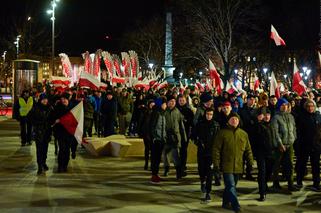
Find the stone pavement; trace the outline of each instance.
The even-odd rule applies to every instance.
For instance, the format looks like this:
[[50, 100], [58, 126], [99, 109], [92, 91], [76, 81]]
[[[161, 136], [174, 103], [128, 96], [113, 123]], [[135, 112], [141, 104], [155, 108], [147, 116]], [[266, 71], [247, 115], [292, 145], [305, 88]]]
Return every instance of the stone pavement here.
[[[179, 182], [175, 180], [174, 168], [171, 171], [169, 177], [164, 178], [160, 185], [150, 185], [150, 172], [143, 170], [143, 158], [128, 158], [124, 159], [108, 157], [95, 158], [87, 154], [85, 150], [79, 148], [76, 159], [70, 161], [69, 170], [66, 174], [56, 173], [57, 167], [54, 145], [50, 143], [47, 163], [50, 168], [45, 176], [36, 176], [36, 170], [35, 145], [20, 147], [18, 124], [12, 120], [0, 121], [0, 139], [1, 143], [0, 156], [0, 212], [117, 212], [121, 213], [134, 212], [144, 213], [151, 212], [177, 213], [190, 212], [233, 212], [220, 208], [223, 187], [213, 187], [212, 202], [208, 204], [201, 204], [199, 200], [200, 192], [196, 164], [187, 165], [189, 169], [188, 176]], [[321, 193], [317, 193], [305, 188], [298, 192], [290, 194], [285, 191], [281, 194], [268, 194], [266, 202], [257, 202], [257, 183], [241, 180], [238, 185], [239, 199], [244, 212], [264, 212], [268, 213], [277, 212], [321, 212]], [[312, 184], [309, 179], [306, 184]]]

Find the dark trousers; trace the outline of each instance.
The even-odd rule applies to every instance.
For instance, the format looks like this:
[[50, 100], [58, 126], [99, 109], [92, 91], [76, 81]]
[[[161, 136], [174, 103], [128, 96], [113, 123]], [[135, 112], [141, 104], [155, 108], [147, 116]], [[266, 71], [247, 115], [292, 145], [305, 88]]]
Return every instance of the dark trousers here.
[[151, 140], [149, 138], [145, 137], [143, 139], [145, 148], [144, 152], [145, 164], [147, 167], [148, 163], [150, 157], [151, 145]]
[[21, 143], [24, 144], [29, 143], [31, 142], [32, 128], [31, 122], [30, 119], [27, 118], [27, 116], [23, 116], [21, 117], [20, 118], [20, 122], [21, 138]]
[[114, 120], [109, 120], [105, 119], [104, 122], [104, 127], [103, 131], [104, 133], [104, 137], [105, 137], [115, 134], [115, 125], [116, 121]]
[[83, 136], [85, 137], [89, 136], [87, 137], [92, 137], [93, 120], [94, 119], [86, 118], [85, 118], [84, 121], [84, 132]]
[[67, 169], [68, 164], [70, 157], [71, 140], [70, 137], [60, 137], [62, 138], [58, 138], [59, 149], [58, 156], [58, 169]]
[[239, 179], [239, 175], [237, 174], [228, 173], [224, 173], [223, 176], [225, 186], [223, 196], [223, 203], [222, 205], [226, 207], [230, 202], [233, 209], [234, 210], [238, 210], [240, 207], [240, 205], [238, 201], [236, 189], [236, 186]]
[[38, 168], [39, 168], [43, 167], [46, 163], [48, 148], [48, 142], [46, 141], [41, 140], [37, 140], [35, 141], [36, 145], [36, 150], [37, 160]]
[[187, 158], [187, 154], [188, 148], [189, 140], [188, 138], [187, 142], [184, 142], [182, 141], [180, 149], [180, 153], [181, 167], [184, 172], [186, 169]]
[[308, 149], [301, 149], [297, 159], [297, 182], [298, 184], [302, 184], [303, 178], [304, 178], [308, 160], [310, 159], [312, 170], [312, 176], [314, 185], [319, 185], [320, 183], [320, 154], [316, 152], [311, 149], [307, 150]]
[[258, 180], [257, 178], [259, 189], [259, 194], [261, 195], [265, 195], [267, 190], [267, 183], [272, 173], [272, 157], [267, 157], [263, 155], [265, 154], [261, 154], [257, 156], [256, 161], [257, 159], [258, 173]]
[[73, 137], [70, 145], [71, 151], [74, 155], [75, 154], [77, 150], [78, 143], [76, 139]]
[[164, 144], [162, 141], [153, 141], [151, 145], [151, 165], [152, 175], [158, 175], [159, 171], [160, 161], [161, 163], [161, 158], [163, 150]]
[[279, 182], [279, 178], [278, 177], [281, 165], [282, 165], [284, 174], [289, 185], [293, 184], [293, 158], [294, 152], [292, 144], [291, 146], [287, 147], [285, 152], [280, 152], [279, 150], [275, 150], [273, 158], [273, 174], [272, 178], [274, 183], [278, 183]]
[[94, 127], [95, 131], [99, 138], [102, 134], [102, 128], [101, 117], [99, 112], [94, 112], [94, 120], [93, 118]]
[[204, 155], [202, 152], [198, 151], [197, 156], [198, 167], [198, 171], [201, 183], [202, 184], [205, 182], [206, 193], [210, 193], [212, 188], [212, 184], [213, 174], [211, 167], [212, 161], [212, 157], [208, 155]]

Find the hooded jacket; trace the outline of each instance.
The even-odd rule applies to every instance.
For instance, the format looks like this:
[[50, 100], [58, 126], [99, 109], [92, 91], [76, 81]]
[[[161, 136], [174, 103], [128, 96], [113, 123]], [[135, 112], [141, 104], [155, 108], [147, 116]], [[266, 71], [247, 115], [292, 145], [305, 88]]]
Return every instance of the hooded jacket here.
[[297, 136], [296, 133], [296, 127], [295, 120], [292, 114], [285, 112], [280, 112], [280, 111], [276, 113], [271, 122], [272, 129], [274, 134], [273, 143], [274, 148], [276, 148], [280, 146], [280, 145], [289, 146], [293, 145], [294, 141], [295, 141]]

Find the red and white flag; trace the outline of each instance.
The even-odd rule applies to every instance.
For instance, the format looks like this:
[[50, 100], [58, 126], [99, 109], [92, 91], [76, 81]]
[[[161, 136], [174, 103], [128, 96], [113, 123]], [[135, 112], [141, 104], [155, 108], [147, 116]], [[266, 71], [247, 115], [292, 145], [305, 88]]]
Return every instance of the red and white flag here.
[[198, 80], [195, 85], [196, 87], [197, 85], [198, 90], [202, 92], [204, 92], [204, 87]]
[[259, 90], [260, 83], [259, 79], [256, 75], [255, 77], [254, 86], [254, 90], [255, 92], [258, 88]]
[[67, 54], [63, 53], [60, 53], [59, 55], [61, 59], [62, 64], [62, 68], [63, 74], [65, 77], [71, 77], [73, 73], [73, 71], [71, 63]]
[[93, 66], [93, 74], [94, 76], [99, 78], [100, 79], [99, 77], [100, 73], [101, 55], [102, 51], [102, 50], [98, 49], [100, 50], [97, 50], [94, 57]]
[[86, 72], [82, 72], [79, 79], [78, 85], [81, 87], [88, 87], [94, 90], [96, 90], [100, 88], [100, 83], [96, 77]]
[[136, 77], [139, 72], [139, 62], [137, 53], [134, 51], [129, 51], [130, 61], [131, 65], [131, 69], [132, 77]]
[[185, 88], [180, 80], [180, 85], [179, 92], [180, 94], [184, 94]]
[[112, 83], [115, 84], [113, 83], [117, 84], [115, 83], [125, 84], [126, 80], [126, 79], [122, 77], [114, 76], [112, 79]]
[[103, 51], [102, 54], [103, 60], [108, 71], [108, 75], [109, 77], [107, 78], [111, 79], [113, 76], [114, 70], [114, 66], [113, 59], [109, 52], [105, 51]]
[[226, 87], [225, 91], [226, 91], [230, 94], [235, 93], [233, 92], [238, 92], [238, 89], [235, 87], [233, 82], [230, 81], [232, 80], [228, 81], [227, 82]]
[[299, 72], [299, 70], [295, 62], [294, 62], [293, 79], [292, 83], [292, 87], [293, 91], [297, 92], [300, 97], [306, 90], [306, 85], [305, 85]]
[[165, 81], [160, 84], [159, 84], [157, 88], [158, 88], [158, 90], [165, 88], [168, 86], [168, 83], [165, 79]]
[[112, 55], [114, 66], [115, 70], [114, 68], [115, 73], [112, 75], [114, 76], [116, 75], [120, 77], [124, 77], [124, 74], [122, 70], [121, 69], [121, 63], [119, 58], [118, 55], [114, 54]]
[[321, 67], [321, 55], [319, 50], [318, 52], [318, 56], [320, 64]]
[[82, 56], [84, 60], [84, 68], [85, 72], [90, 73], [92, 73], [92, 63], [89, 52], [87, 50], [86, 52], [82, 54]]
[[59, 119], [60, 124], [66, 129], [68, 133], [74, 136], [79, 144], [83, 143], [82, 142], [83, 131], [84, 115], [83, 103], [82, 101], [79, 103], [67, 113], [60, 118]]
[[61, 88], [64, 89], [69, 88], [71, 81], [70, 79], [66, 77], [56, 76], [51, 76], [50, 78], [50, 82], [53, 86], [53, 87], [57, 88]]
[[271, 73], [270, 86], [270, 96], [274, 95], [278, 98], [280, 98], [280, 91], [277, 81], [273, 72]]
[[222, 88], [222, 83], [223, 83], [220, 77], [220, 76], [211, 60], [209, 58], [209, 69], [210, 79], [212, 80], [213, 84], [216, 89], [217, 93], [220, 94], [222, 93], [222, 89], [224, 86]]
[[284, 40], [281, 38], [276, 30], [272, 24], [271, 26], [271, 31], [270, 38], [273, 39], [276, 45], [278, 46], [282, 45], [280, 46], [284, 46], [286, 45]]
[[124, 68], [125, 77], [132, 77], [131, 66], [130, 58], [127, 52], [121, 52], [122, 62], [123, 70]]

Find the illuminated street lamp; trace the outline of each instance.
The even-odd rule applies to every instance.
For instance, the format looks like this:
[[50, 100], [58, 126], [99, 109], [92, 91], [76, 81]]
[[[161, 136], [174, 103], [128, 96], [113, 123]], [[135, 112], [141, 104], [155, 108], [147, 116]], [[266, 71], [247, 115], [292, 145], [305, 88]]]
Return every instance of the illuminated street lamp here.
[[52, 16], [51, 15], [52, 25], [52, 57], [51, 61], [52, 65], [52, 75], [56, 74], [54, 72], [54, 63], [55, 47], [55, 7], [57, 6], [57, 2], [61, 1], [59, 0], [52, 0], [51, 3], [51, 7], [53, 7], [49, 10], [47, 10], [47, 14], [51, 14]]
[[264, 75], [265, 74], [266, 74], [268, 70], [267, 68], [263, 68]]
[[21, 36], [22, 35], [18, 35], [15, 41], [14, 42], [15, 46], [16, 44], [17, 52], [16, 50], [17, 57], [18, 59], [19, 51], [19, 43]]

